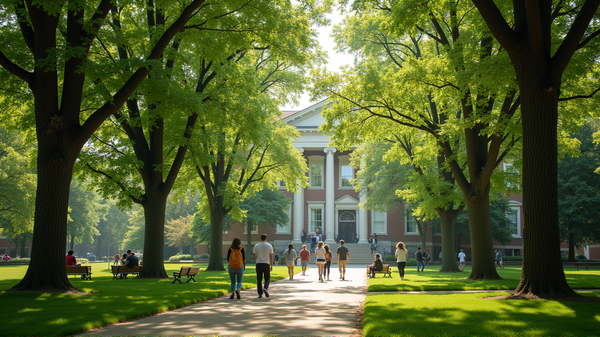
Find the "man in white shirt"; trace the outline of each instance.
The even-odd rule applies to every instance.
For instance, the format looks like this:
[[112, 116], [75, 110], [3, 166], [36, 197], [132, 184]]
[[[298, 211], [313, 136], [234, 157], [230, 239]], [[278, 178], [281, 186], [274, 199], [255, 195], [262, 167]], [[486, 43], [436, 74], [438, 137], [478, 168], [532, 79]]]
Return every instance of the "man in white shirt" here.
[[[265, 297], [269, 297], [268, 288], [270, 281], [270, 271], [272, 271], [273, 259], [273, 249], [272, 245], [267, 242], [267, 235], [263, 233], [261, 236], [261, 242], [255, 245], [253, 249], [253, 255], [256, 260], [257, 286], [258, 298], [262, 298], [262, 295], [264, 291]], [[262, 280], [264, 274], [265, 279], [264, 288], [263, 290]]]
[[466, 255], [463, 250], [464, 249], [461, 249], [459, 254], [458, 255], [460, 261], [460, 265], [461, 271], [464, 271], [465, 261], [466, 263]]

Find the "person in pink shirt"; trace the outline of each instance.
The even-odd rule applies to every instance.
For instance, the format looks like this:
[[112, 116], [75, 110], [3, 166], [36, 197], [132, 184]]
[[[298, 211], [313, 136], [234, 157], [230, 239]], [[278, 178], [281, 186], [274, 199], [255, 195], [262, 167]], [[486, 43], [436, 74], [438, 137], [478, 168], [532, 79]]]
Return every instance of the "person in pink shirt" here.
[[74, 251], [73, 250], [69, 250], [68, 253], [65, 258], [66, 258], [66, 265], [69, 266], [79, 266], [81, 265], [77, 263], [76, 259], [73, 255]]
[[310, 260], [310, 251], [307, 250], [307, 246], [303, 244], [302, 249], [299, 254], [300, 254], [302, 271], [302, 275], [305, 275], [306, 269]]
[[119, 252], [116, 252], [116, 254], [114, 258], [114, 261], [113, 265], [118, 265], [120, 262], [120, 256]]

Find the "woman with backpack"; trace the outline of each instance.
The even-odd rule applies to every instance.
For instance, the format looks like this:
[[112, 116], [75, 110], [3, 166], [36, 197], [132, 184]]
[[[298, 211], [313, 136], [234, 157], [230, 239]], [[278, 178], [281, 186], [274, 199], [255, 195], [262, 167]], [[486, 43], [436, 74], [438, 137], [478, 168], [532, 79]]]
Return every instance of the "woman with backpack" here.
[[289, 243], [288, 248], [284, 253], [285, 258], [287, 267], [288, 269], [289, 280], [293, 280], [294, 273], [295, 261], [297, 257], [296, 251], [293, 248], [293, 244]]
[[[234, 238], [230, 247], [227, 252], [228, 270], [231, 282], [231, 292], [230, 299], [233, 299], [237, 295], [237, 299], [241, 299], [240, 292], [242, 285], [242, 281], [243, 273], [245, 269], [245, 251], [241, 243], [241, 241], [238, 237]], [[237, 287], [235, 286], [237, 281]]]

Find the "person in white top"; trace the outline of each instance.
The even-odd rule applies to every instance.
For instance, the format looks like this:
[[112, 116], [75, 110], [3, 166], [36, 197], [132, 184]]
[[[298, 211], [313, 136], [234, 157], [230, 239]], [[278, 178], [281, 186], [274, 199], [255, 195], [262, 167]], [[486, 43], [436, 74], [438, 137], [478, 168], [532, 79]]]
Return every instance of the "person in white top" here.
[[316, 261], [318, 269], [319, 280], [320, 282], [324, 282], [323, 278], [323, 274], [324, 266], [326, 262], [324, 245], [323, 241], [319, 241], [315, 250]]
[[[262, 298], [262, 294], [264, 293], [266, 297], [269, 297], [268, 289], [270, 282], [270, 271], [272, 271], [273, 259], [273, 249], [272, 245], [267, 242], [267, 234], [261, 234], [261, 242], [255, 245], [253, 249], [253, 255], [256, 260], [257, 286], [258, 298]], [[262, 282], [263, 274], [265, 279], [264, 288], [263, 287]]]
[[404, 270], [405, 268], [408, 255], [408, 252], [403, 242], [398, 242], [396, 246], [395, 256], [397, 259], [397, 266], [399, 271], [400, 279], [401, 280], [405, 279], [404, 278]]
[[460, 260], [460, 265], [461, 271], [465, 271], [464, 270], [466, 255], [463, 250], [462, 248], [459, 253], [458, 256]]

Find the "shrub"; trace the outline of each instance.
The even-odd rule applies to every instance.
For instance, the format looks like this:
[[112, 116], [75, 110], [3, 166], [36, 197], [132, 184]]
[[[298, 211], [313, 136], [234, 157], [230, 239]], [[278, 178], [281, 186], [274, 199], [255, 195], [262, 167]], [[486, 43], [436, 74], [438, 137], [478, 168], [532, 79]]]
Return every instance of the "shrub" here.
[[12, 258], [11, 260], [7, 261], [0, 261], [0, 263], [17, 264], [29, 264], [30, 260], [30, 258]]
[[199, 257], [202, 259], [208, 258], [211, 256], [207, 253], [202, 253], [204, 254], [200, 254]]
[[176, 254], [178, 255], [171, 256], [169, 259], [170, 262], [177, 262], [181, 260], [193, 260], [193, 256], [189, 254], [180, 254], [182, 255]]
[[503, 256], [503, 261], [516, 261], [521, 262], [523, 261], [523, 257], [521, 256]]
[[578, 254], [577, 256], [576, 254], [576, 258], [579, 260], [585, 260], [583, 261], [587, 260], [587, 257], [583, 254]]

